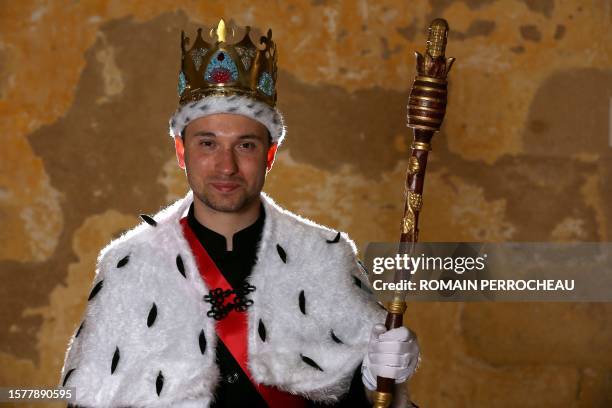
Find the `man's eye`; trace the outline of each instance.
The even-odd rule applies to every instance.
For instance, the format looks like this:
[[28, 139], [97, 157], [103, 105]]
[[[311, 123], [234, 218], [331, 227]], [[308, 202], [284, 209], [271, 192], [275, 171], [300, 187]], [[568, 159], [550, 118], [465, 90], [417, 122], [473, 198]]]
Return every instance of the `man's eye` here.
[[212, 147], [214, 146], [214, 142], [209, 140], [202, 140], [201, 142], [200, 140], [200, 145], [207, 147]]
[[254, 143], [250, 142], [245, 142], [240, 145], [241, 148], [247, 150], [251, 150], [255, 148], [256, 147]]

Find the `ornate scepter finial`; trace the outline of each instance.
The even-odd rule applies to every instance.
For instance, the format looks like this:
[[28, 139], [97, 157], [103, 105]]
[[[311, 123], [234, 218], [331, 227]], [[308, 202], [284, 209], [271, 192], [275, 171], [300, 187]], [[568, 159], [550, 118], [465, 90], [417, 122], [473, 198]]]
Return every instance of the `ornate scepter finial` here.
[[[430, 26], [425, 55], [415, 51], [417, 75], [410, 94], [408, 110], [408, 126], [415, 129], [429, 130], [435, 132], [439, 130], [446, 110], [447, 96], [447, 76], [455, 59], [445, 57], [445, 50], [449, 28], [447, 22], [442, 19], [434, 19]], [[421, 140], [415, 136], [415, 142], [429, 143], [429, 140]], [[433, 136], [432, 132], [429, 139]]]

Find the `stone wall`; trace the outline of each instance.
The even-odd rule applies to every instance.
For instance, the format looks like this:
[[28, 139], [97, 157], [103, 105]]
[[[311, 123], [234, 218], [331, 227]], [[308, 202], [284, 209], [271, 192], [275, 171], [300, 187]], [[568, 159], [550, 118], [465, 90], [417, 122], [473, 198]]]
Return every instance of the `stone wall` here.
[[[215, 25], [221, 15], [233, 23], [271, 29], [279, 48], [279, 106], [285, 113], [289, 134], [265, 188], [279, 203], [307, 217], [349, 233], [362, 250], [368, 241], [395, 241], [402, 208], [402, 187], [411, 137], [405, 126], [405, 106], [414, 71], [413, 50], [423, 50], [427, 25], [434, 16], [448, 19], [451, 29], [447, 55], [458, 58], [450, 75], [448, 112], [443, 130], [434, 138], [425, 191], [421, 239], [427, 241], [609, 241], [612, 237], [612, 131], [610, 121], [612, 98], [612, 3], [608, 0], [512, 0], [260, 1], [120, 2], [116, 1], [0, 2], [0, 278], [0, 385], [41, 386], [57, 383], [68, 338], [78, 325], [92, 280], [97, 252], [112, 238], [138, 223], [137, 213], [151, 213], [185, 193], [186, 184], [175, 163], [172, 144], [167, 135], [167, 120], [176, 105], [180, 29], [193, 33], [198, 25]], [[422, 365], [410, 384], [415, 401], [424, 407], [603, 407], [612, 405], [612, 304], [489, 304], [411, 303], [404, 321], [418, 333], [423, 353]]]

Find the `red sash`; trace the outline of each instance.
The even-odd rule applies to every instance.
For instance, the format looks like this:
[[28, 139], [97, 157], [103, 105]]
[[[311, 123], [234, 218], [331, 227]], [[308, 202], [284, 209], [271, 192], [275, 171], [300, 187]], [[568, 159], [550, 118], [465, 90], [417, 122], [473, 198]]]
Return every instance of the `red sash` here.
[[[231, 311], [226, 317], [216, 323], [217, 335], [229, 351], [266, 402], [270, 408], [306, 407], [305, 401], [302, 397], [282, 391], [274, 387], [255, 383], [248, 369], [247, 362], [248, 353], [247, 336], [248, 325], [246, 312]], [[208, 254], [188, 224], [186, 217], [180, 220], [185, 237], [190, 246], [198, 267], [201, 277], [209, 288], [220, 288], [224, 290], [233, 289]]]

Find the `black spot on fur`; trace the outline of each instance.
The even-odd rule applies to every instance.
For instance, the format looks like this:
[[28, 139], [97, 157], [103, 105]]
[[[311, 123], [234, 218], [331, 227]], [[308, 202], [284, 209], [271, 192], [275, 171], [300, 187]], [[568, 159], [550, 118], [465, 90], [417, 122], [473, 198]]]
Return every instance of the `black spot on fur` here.
[[205, 353], [207, 344], [206, 341], [204, 330], [202, 329], [199, 335], [199, 346], [201, 351], [201, 355]]
[[113, 356], [111, 364], [111, 375], [114, 373], [117, 367], [118, 363], [120, 359], [120, 352], [118, 348], [117, 346]]
[[382, 310], [387, 311], [387, 309], [382, 302], [376, 302], [377, 306], [381, 308]]
[[275, 116], [274, 115], [272, 122], [273, 120], [273, 124], [276, 125], [280, 124], [279, 123], [279, 121], [277, 117]]
[[176, 123], [176, 122], [173, 118], [171, 122], [171, 127], [175, 127]]
[[234, 96], [230, 96], [227, 100], [229, 102], [230, 102], [234, 101], [237, 97], [237, 95], [232, 95]]
[[119, 260], [117, 264], [117, 268], [121, 268], [125, 266], [129, 261], [129, 255], [128, 255]]
[[277, 251], [283, 263], [287, 263], [287, 255], [284, 249], [278, 244], [277, 243], [276, 249], [277, 247]]
[[324, 371], [315, 361], [308, 357], [301, 354], [300, 355], [300, 356], [303, 362], [316, 369], [322, 371]]
[[238, 110], [239, 108], [235, 106], [231, 107], [226, 110], [229, 112], [234, 112]]
[[369, 294], [371, 294], [373, 293], [368, 284], [361, 280], [359, 277], [352, 275], [354, 282], [355, 285], [360, 289], [365, 292]]
[[333, 328], [330, 332], [330, 335], [333, 341], [336, 343], [340, 344], [344, 344], [335, 334], [333, 330]]
[[364, 264], [359, 260], [358, 259], [358, 264], [366, 275], [369, 275], [369, 273]]
[[208, 105], [202, 105], [199, 109], [202, 111], [206, 111], [209, 107]]
[[189, 108], [194, 108], [198, 103], [198, 101], [196, 101], [189, 105]]
[[306, 315], [305, 297], [304, 290], [302, 290], [299, 295], [299, 307], [302, 314]]
[[88, 301], [91, 301], [98, 293], [101, 289], [103, 285], [103, 280], [100, 280], [94, 287], [90, 293], [89, 298], [88, 296]]
[[156, 319], [157, 315], [157, 307], [155, 303], [154, 302], [149, 312], [147, 320], [147, 326], [150, 327], [153, 325]]
[[140, 214], [140, 218], [148, 224], [152, 226], [157, 226], [157, 222], [150, 216], [146, 214]]
[[263, 112], [263, 110], [257, 110], [259, 111], [255, 111], [254, 114], [255, 117], [259, 117]]
[[75, 370], [77, 368], [71, 368], [66, 374], [62, 383], [62, 386], [66, 386], [66, 384], [68, 380], [72, 374]]
[[78, 338], [84, 326], [85, 321], [83, 321], [80, 325], [75, 335], [75, 338]]
[[176, 258], [176, 263], [178, 271], [179, 271], [184, 278], [186, 278], [186, 275], [183, 261], [181, 256], [179, 253]]
[[162, 371], [160, 371], [156, 379], [156, 392], [158, 396], [160, 396], [164, 383], [164, 377], [162, 373]]
[[189, 123], [190, 121], [190, 117], [186, 117], [185, 119], [185, 123]]
[[250, 103], [246, 105], [248, 107], [246, 108], [252, 109], [254, 107], [254, 103]]
[[259, 320], [258, 329], [258, 333], [262, 341], [265, 342], [266, 340], [266, 329], [261, 319]]
[[337, 233], [333, 240], [326, 240], [326, 242], [330, 244], [337, 243], [339, 242], [341, 236], [340, 232], [337, 232]]

